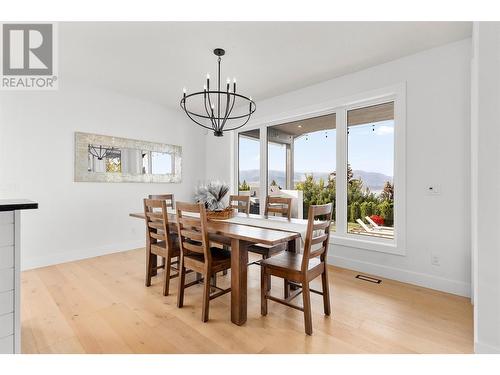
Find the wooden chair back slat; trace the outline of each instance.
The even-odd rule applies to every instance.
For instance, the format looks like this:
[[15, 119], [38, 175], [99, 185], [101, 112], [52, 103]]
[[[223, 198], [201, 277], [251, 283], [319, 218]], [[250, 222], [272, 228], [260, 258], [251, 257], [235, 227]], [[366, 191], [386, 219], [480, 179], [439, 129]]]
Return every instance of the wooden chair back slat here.
[[[324, 262], [327, 256], [330, 231], [330, 226], [332, 215], [332, 203], [324, 205], [310, 205], [308, 213], [308, 224], [306, 234], [302, 264], [302, 271], [305, 272], [308, 268], [310, 259], [320, 256], [322, 262]], [[323, 244], [318, 249], [317, 244]]]
[[[204, 262], [211, 266], [211, 255], [209, 245], [208, 232], [206, 228], [207, 220], [205, 207], [202, 203], [196, 204], [181, 202], [176, 202], [177, 220], [180, 248], [183, 255], [189, 254], [189, 252], [196, 252], [204, 255]], [[199, 217], [187, 216], [188, 213], [199, 214]]]
[[270, 213], [281, 213], [287, 215], [288, 210], [286, 209], [288, 208], [278, 207], [270, 206], [267, 208], [267, 212]]
[[325, 215], [331, 214], [332, 210], [331, 204], [326, 204], [322, 205], [315, 205], [314, 213], [315, 217]]
[[181, 233], [181, 235], [190, 239], [194, 241], [202, 241], [202, 233], [199, 232], [194, 230], [183, 229]]
[[163, 200], [167, 202], [166, 203], [167, 208], [174, 208], [174, 195], [172, 194], [158, 194], [156, 195], [149, 195], [149, 199], [159, 200]]
[[247, 213], [247, 206], [245, 205], [231, 205], [231, 208], [237, 209], [240, 212]]
[[326, 229], [330, 224], [331, 223], [324, 221], [326, 222], [314, 223], [313, 227], [313, 231], [322, 230]]
[[161, 221], [157, 220], [158, 221], [154, 221], [148, 222], [148, 224], [149, 228], [158, 229], [156, 230], [163, 230], [163, 223]]
[[288, 204], [291, 200], [291, 198], [284, 197], [280, 197], [268, 196], [268, 203], [279, 204]]
[[166, 236], [160, 233], [158, 233], [150, 232], [150, 237], [160, 241], [166, 241]]
[[236, 209], [240, 212], [246, 213], [247, 214], [249, 213], [250, 203], [250, 197], [248, 196], [236, 195], [230, 195], [229, 202], [230, 207]]
[[311, 252], [309, 256], [310, 259], [314, 258], [323, 254], [326, 249], [325, 250], [325, 246], [322, 246], [322, 247]]
[[184, 217], [179, 218], [179, 221], [182, 223], [184, 228], [194, 227], [195, 228], [200, 227], [200, 220], [201, 219], [192, 217], [186, 216]]
[[[149, 211], [145, 214], [151, 219], [158, 219], [162, 220], [163, 218], [163, 216], [161, 212], [155, 211]], [[161, 208], [161, 205], [158, 207], [153, 203], [152, 204], [156, 206], [150, 206], [151, 210], [152, 208]]]
[[292, 198], [278, 197], [267, 196], [266, 199], [265, 211], [265, 215], [268, 215], [270, 213], [279, 213], [284, 217], [291, 218], [291, 208]]
[[324, 234], [318, 236], [311, 239], [311, 245], [315, 245], [323, 242], [328, 238], [328, 234], [324, 233]]
[[202, 254], [204, 254], [204, 249], [202, 245], [200, 243], [199, 245], [194, 243], [188, 242], [184, 242], [183, 244], [184, 250], [188, 250], [194, 252]]

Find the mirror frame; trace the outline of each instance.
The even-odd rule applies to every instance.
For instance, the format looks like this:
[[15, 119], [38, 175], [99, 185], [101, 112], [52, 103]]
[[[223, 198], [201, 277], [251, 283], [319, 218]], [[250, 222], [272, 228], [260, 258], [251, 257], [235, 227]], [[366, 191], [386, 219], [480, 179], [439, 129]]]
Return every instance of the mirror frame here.
[[[104, 182], [113, 183], [126, 182], [149, 183], [182, 183], [182, 148], [181, 146], [124, 138], [95, 134], [79, 132], [75, 132], [75, 167], [74, 182]], [[88, 172], [88, 144], [101, 145], [111, 147], [136, 149], [144, 151], [160, 152], [171, 154], [174, 159], [174, 171], [170, 174], [142, 174], [138, 175], [123, 173]]]

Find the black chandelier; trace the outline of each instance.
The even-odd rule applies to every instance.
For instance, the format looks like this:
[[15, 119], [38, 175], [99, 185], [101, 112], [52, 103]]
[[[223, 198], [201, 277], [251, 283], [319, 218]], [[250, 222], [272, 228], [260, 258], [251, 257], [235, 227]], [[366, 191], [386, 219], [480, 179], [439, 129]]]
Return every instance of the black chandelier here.
[[[252, 98], [236, 93], [236, 79], [233, 80], [232, 90], [231, 91], [230, 78], [227, 79], [225, 91], [221, 91], [220, 70], [221, 58], [225, 53], [224, 49], [218, 48], [213, 51], [218, 58], [217, 90], [210, 90], [210, 77], [208, 73], [203, 91], [193, 93], [188, 95], [185, 88], [183, 91], [183, 97], [180, 102], [181, 107], [192, 121], [205, 128], [214, 131], [214, 135], [218, 137], [223, 136], [223, 130], [234, 130], [242, 127], [249, 121], [251, 116], [256, 111], [256, 105]], [[203, 105], [206, 112], [196, 113], [188, 109], [188, 99], [202, 98], [203, 95]], [[243, 108], [248, 107], [248, 110], [241, 114], [231, 115], [237, 99], [240, 101], [244, 101]], [[211, 127], [207, 126], [207, 122], [203, 123], [206, 119], [210, 121]]]

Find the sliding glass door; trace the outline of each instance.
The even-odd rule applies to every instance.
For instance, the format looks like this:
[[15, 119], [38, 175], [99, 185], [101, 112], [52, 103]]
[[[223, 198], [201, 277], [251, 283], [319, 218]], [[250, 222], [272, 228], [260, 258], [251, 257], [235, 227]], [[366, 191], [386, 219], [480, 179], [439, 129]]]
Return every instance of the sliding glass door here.
[[238, 138], [238, 195], [248, 195], [251, 197], [250, 201], [250, 212], [258, 215], [259, 211], [260, 172], [260, 130], [257, 129], [239, 133]]
[[[292, 198], [292, 217], [307, 218], [308, 210], [310, 205], [333, 203], [335, 212], [336, 168], [336, 114], [330, 114], [312, 118], [267, 127], [268, 161], [267, 165], [268, 171], [268, 195], [278, 195]], [[331, 227], [335, 230], [335, 224]]]

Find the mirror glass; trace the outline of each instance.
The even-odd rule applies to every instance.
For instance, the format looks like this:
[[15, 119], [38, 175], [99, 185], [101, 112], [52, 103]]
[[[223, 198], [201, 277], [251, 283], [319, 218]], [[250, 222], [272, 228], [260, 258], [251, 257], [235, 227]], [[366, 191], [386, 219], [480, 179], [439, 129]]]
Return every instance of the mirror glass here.
[[180, 182], [181, 170], [181, 147], [172, 145], [84, 133], [76, 133], [75, 181], [116, 182]]

